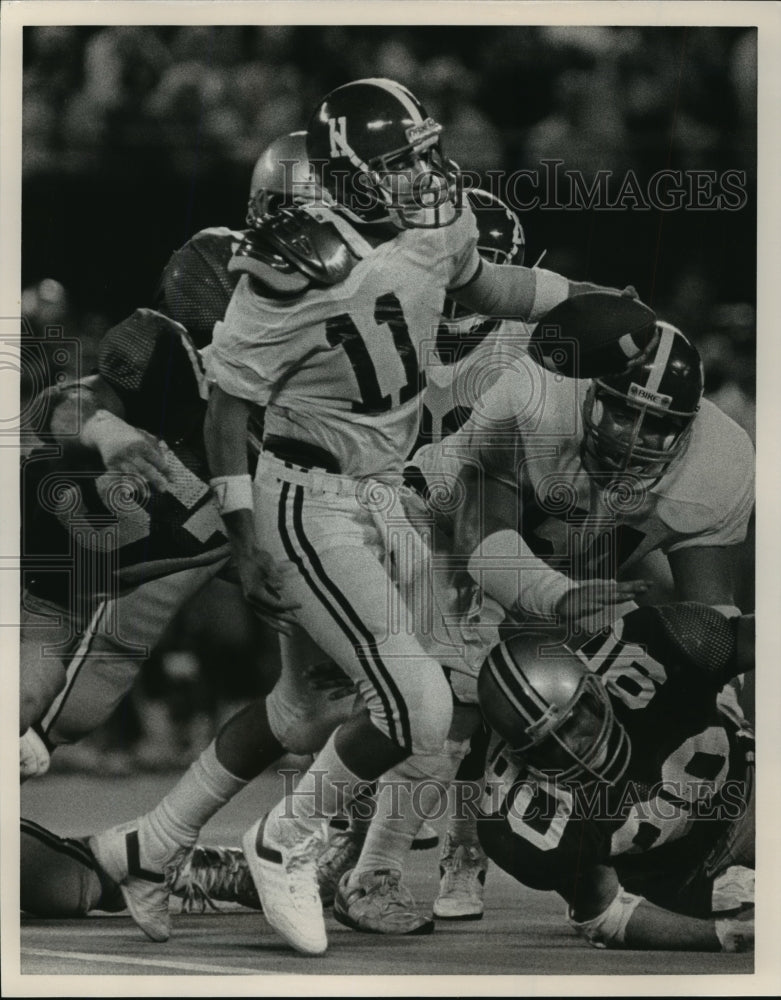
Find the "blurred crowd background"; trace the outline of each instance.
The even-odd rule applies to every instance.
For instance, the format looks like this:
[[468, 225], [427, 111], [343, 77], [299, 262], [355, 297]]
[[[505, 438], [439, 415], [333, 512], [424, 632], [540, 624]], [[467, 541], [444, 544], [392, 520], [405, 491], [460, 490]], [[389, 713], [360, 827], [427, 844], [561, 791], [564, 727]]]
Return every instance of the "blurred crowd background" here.
[[[529, 264], [545, 252], [544, 265], [574, 278], [636, 287], [641, 297], [695, 340], [705, 358], [708, 394], [755, 437], [756, 173], [756, 30], [751, 28], [536, 27], [268, 27], [50, 26], [24, 29], [22, 258], [23, 311], [29, 336], [43, 336], [47, 326], [59, 326], [81, 342], [81, 367], [89, 369], [97, 341], [107, 327], [152, 298], [158, 276], [172, 250], [205, 225], [243, 226], [252, 166], [265, 145], [284, 132], [304, 127], [312, 107], [329, 89], [361, 76], [388, 76], [406, 84], [444, 126], [445, 152], [462, 166], [478, 172], [535, 169], [547, 158], [589, 179], [606, 168], [620, 180], [631, 169], [643, 186], [658, 170], [745, 172], [746, 204], [739, 210], [624, 210], [535, 208], [522, 213]], [[140, 761], [155, 767], [186, 759], [206, 743], [224, 710], [268, 685], [276, 668], [276, 644], [246, 615], [237, 615], [230, 595], [211, 593], [208, 616], [198, 602], [183, 614], [146, 670], [142, 685], [118, 715], [121, 737], [105, 735], [101, 755], [113, 746], [119, 769]], [[753, 607], [753, 534], [744, 559], [743, 607]]]

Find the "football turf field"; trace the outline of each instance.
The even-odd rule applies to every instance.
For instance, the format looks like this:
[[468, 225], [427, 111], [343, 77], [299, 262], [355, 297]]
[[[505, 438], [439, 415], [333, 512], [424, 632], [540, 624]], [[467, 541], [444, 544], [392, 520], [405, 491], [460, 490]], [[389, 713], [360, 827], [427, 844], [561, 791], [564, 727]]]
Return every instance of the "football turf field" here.
[[[172, 937], [164, 944], [149, 943], [126, 913], [65, 920], [22, 917], [20, 968], [22, 979], [34, 988], [34, 976], [264, 976], [307, 977], [306, 981], [286, 980], [290, 986], [270, 987], [258, 981], [255, 994], [330, 992], [327, 976], [405, 977], [411, 975], [462, 977], [448, 993], [492, 992], [488, 983], [478, 992], [476, 976], [693, 975], [691, 993], [699, 993], [697, 976], [752, 973], [754, 956], [665, 952], [607, 952], [588, 948], [569, 928], [563, 918], [564, 905], [558, 897], [525, 889], [492, 865], [486, 883], [486, 913], [480, 922], [438, 923], [432, 936], [411, 938], [358, 934], [328, 917], [329, 949], [325, 956], [309, 959], [290, 950], [257, 912], [234, 907], [215, 913], [174, 915]], [[153, 806], [174, 782], [177, 774], [113, 777], [56, 773], [25, 783], [21, 791], [22, 815], [64, 835], [75, 836], [134, 817]], [[235, 845], [259, 812], [271, 806], [281, 787], [272, 776], [264, 776], [241, 793], [204, 827], [203, 843]], [[429, 909], [436, 893], [438, 849], [412, 853], [405, 880], [421, 906]], [[405, 993], [405, 978], [355, 982], [356, 991]], [[513, 980], [495, 980], [496, 991], [506, 992]], [[191, 984], [183, 980], [181, 996], [191, 995]], [[586, 979], [572, 989], [590, 992]], [[544, 980], [537, 980], [536, 989], [545, 993]], [[434, 825], [443, 833], [443, 820]], [[111, 981], [103, 981], [109, 995]]]

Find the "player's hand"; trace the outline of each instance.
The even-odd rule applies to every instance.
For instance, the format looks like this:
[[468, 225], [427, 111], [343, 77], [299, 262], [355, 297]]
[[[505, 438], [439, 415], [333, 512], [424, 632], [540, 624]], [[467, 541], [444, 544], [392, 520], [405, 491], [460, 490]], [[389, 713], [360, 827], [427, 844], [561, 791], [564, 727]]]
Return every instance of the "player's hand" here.
[[287, 635], [293, 635], [296, 623], [294, 612], [300, 605], [285, 599], [281, 596], [281, 579], [278, 568], [269, 553], [254, 546], [235, 555], [236, 568], [244, 597], [256, 615], [273, 629]]
[[99, 451], [107, 471], [142, 478], [153, 490], [164, 492], [168, 489], [171, 479], [164, 447], [154, 436], [143, 430], [131, 426], [118, 420], [111, 428], [111, 433], [106, 435], [99, 443]]
[[641, 299], [637, 291], [633, 285], [629, 285], [622, 288], [621, 295], [624, 297], [628, 297], [637, 300]]
[[617, 582], [613, 580], [592, 580], [577, 585], [566, 592], [556, 605], [556, 611], [559, 617], [569, 623], [576, 623], [585, 618], [593, 619], [597, 615], [596, 623], [592, 622], [595, 631], [610, 624], [613, 618], [613, 611], [617, 605], [633, 600], [648, 591], [647, 581], [640, 580]]

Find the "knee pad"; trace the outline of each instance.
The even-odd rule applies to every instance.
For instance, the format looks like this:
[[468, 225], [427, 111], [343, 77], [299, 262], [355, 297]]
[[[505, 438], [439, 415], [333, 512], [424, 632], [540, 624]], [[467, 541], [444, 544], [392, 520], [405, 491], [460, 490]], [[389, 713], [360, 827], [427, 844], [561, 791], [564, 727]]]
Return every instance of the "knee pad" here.
[[298, 755], [315, 754], [321, 750], [333, 730], [352, 715], [357, 701], [351, 696], [335, 700], [330, 699], [328, 691], [320, 691], [302, 683], [294, 691], [288, 684], [279, 682], [265, 700], [271, 733], [288, 752]]

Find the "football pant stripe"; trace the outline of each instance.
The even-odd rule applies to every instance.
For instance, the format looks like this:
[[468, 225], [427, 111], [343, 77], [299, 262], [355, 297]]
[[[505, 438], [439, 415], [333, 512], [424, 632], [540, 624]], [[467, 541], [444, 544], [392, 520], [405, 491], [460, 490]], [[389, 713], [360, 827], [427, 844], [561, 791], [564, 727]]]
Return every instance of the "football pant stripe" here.
[[55, 851], [69, 856], [93, 869], [96, 869], [96, 860], [86, 846], [72, 839], [59, 837], [51, 831], [28, 819], [21, 817], [20, 822], [20, 830], [22, 834], [28, 834]]
[[66, 664], [66, 683], [62, 690], [54, 700], [46, 713], [42, 718], [39, 725], [44, 737], [47, 737], [60, 715], [82, 668], [86, 662], [86, 658], [99, 626], [105, 616], [110, 602], [104, 598], [99, 604], [77, 648]]
[[[389, 696], [390, 702], [386, 708], [389, 725], [393, 722], [393, 731], [397, 718], [401, 727], [401, 746], [405, 749], [412, 751], [412, 736], [410, 720], [405, 700], [392, 674], [379, 653], [375, 637], [352, 606], [344, 593], [338, 589], [325, 570], [316, 551], [307, 538], [305, 533], [302, 514], [303, 508], [303, 487], [297, 487], [297, 494], [294, 501], [294, 528], [318, 578], [340, 606], [358, 635], [363, 638], [363, 643], [354, 643], [355, 651], [367, 649], [375, 665], [380, 678], [385, 684], [384, 690], [374, 681], [379, 694], [385, 690]], [[396, 707], [395, 713], [392, 711], [394, 702]], [[387, 701], [383, 696], [383, 705]]]
[[[407, 740], [406, 746], [400, 742], [396, 718], [390, 696], [373, 669], [367, 655], [367, 645], [373, 659], [382, 670], [384, 665], [371, 647], [373, 638], [364, 627], [356, 613], [345, 597], [326, 575], [316, 553], [304, 532], [301, 514], [303, 499], [303, 487], [296, 487], [292, 514], [293, 528], [296, 541], [309, 560], [312, 573], [304, 561], [304, 556], [296, 550], [287, 523], [287, 513], [289, 505], [290, 484], [285, 483], [280, 496], [278, 528], [287, 555], [298, 568], [311, 590], [348, 639], [361, 665], [370, 679], [382, 703], [391, 738], [406, 749], [411, 747], [409, 725], [405, 704], [391, 679], [391, 695], [396, 692], [397, 714], [402, 724], [402, 738]], [[370, 644], [360, 641], [360, 636], [368, 633]]]

